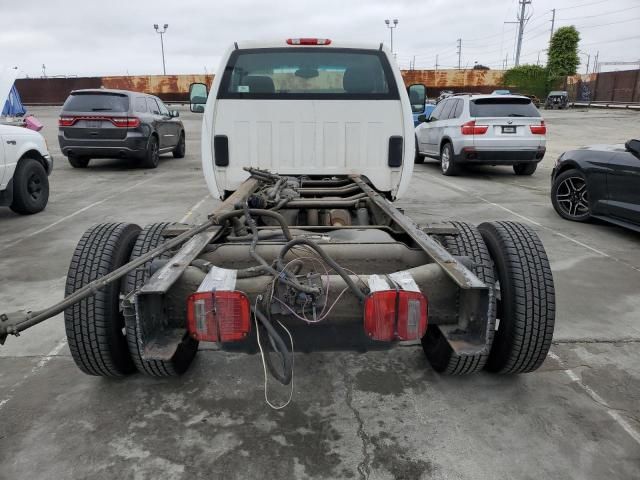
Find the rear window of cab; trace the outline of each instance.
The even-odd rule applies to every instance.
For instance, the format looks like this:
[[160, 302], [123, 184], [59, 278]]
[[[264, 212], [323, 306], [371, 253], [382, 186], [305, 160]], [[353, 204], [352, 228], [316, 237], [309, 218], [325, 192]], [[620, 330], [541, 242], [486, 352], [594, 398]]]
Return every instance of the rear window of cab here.
[[363, 100], [376, 99], [399, 99], [396, 83], [387, 59], [382, 51], [332, 48], [272, 48], [239, 50], [233, 52], [225, 69], [218, 95], [218, 99], [311, 99], [315, 100], [328, 99], [359, 99]]
[[540, 113], [530, 99], [525, 97], [498, 97], [482, 98], [470, 101], [470, 116], [475, 118], [482, 117], [541, 117]]

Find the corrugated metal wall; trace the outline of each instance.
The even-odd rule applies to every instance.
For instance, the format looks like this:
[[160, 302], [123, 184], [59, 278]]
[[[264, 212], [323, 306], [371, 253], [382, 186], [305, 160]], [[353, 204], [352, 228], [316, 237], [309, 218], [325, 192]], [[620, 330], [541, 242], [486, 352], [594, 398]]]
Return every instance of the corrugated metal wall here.
[[[152, 93], [167, 101], [187, 101], [189, 84], [196, 82], [211, 84], [214, 75], [151, 75], [147, 76], [121, 76], [74, 78], [20, 79], [15, 82], [24, 104], [62, 104], [71, 90], [86, 88], [117, 88]], [[609, 72], [568, 77], [564, 82], [571, 100], [596, 101], [640, 102], [640, 70]], [[439, 95], [441, 90], [452, 90], [458, 92], [468, 92], [489, 93], [495, 89], [502, 87], [503, 72], [496, 70], [406, 70], [401, 72], [406, 85], [421, 83], [426, 85], [428, 96], [432, 98]]]
[[430, 98], [438, 96], [442, 90], [452, 90], [456, 92], [465, 92], [488, 93], [503, 86], [503, 71], [491, 70], [406, 70], [401, 72], [406, 85], [416, 84], [424, 84], [427, 88], [427, 94]]
[[[211, 84], [214, 75], [148, 75], [150, 76], [120, 76], [77, 78], [19, 79], [16, 84], [24, 104], [62, 104], [71, 90], [86, 88], [113, 88], [131, 90], [154, 94], [167, 101], [187, 101], [189, 85], [194, 82]], [[502, 78], [502, 71], [465, 70], [413, 70], [402, 72], [406, 84], [423, 83], [428, 87], [428, 97], [438, 96], [441, 90], [447, 90], [477, 92], [489, 92], [501, 86]]]
[[626, 70], [628, 71], [607, 72], [603, 72], [596, 74], [585, 74], [567, 77], [566, 82], [566, 86], [571, 100], [580, 101], [600, 101], [623, 102], [640, 102], [640, 70]]

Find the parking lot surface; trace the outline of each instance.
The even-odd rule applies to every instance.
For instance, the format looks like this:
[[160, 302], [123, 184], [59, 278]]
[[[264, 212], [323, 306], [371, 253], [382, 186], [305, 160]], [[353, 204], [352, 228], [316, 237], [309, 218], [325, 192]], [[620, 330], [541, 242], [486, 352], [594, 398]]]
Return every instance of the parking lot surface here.
[[[535, 373], [513, 377], [484, 374], [467, 377], [444, 377], [431, 370], [420, 347], [403, 347], [386, 352], [297, 354], [295, 360], [294, 398], [289, 407], [275, 412], [265, 405], [260, 357], [202, 350], [188, 373], [178, 379], [153, 379], [138, 374], [119, 381], [86, 376], [75, 367], [66, 345], [62, 314], [0, 346], [0, 479], [184, 479], [201, 478], [540, 479], [625, 479], [640, 478], [640, 234], [602, 223], [578, 224], [560, 219], [549, 202], [550, 173], [554, 161], [562, 151], [591, 143], [621, 143], [638, 134], [638, 112], [600, 111], [542, 111], [548, 125], [547, 155], [533, 177], [516, 177], [509, 167], [476, 167], [457, 177], [443, 177], [435, 160], [416, 166], [408, 195], [397, 203], [419, 224], [453, 219], [475, 222], [504, 219], [528, 223], [539, 233], [550, 257], [556, 286], [557, 319], [554, 343], [546, 363]], [[68, 262], [81, 233], [96, 222], [127, 221], [142, 225], [160, 221], [199, 222], [218, 202], [208, 196], [199, 161], [200, 116], [180, 110], [187, 133], [187, 156], [183, 160], [165, 156], [156, 170], [137, 169], [124, 160], [96, 160], [85, 170], [72, 169], [56, 145], [58, 107], [30, 109], [45, 125], [44, 133], [55, 160], [49, 205], [43, 213], [22, 217], [0, 208], [0, 311], [42, 308], [62, 298]], [[287, 399], [288, 389], [274, 385], [270, 392], [276, 401]]]

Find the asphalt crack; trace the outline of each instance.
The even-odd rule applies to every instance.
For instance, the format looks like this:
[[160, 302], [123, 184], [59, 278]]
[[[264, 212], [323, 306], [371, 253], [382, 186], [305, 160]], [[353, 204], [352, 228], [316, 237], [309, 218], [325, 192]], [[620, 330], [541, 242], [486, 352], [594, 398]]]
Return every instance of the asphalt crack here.
[[346, 370], [343, 370], [343, 381], [345, 385], [346, 393], [346, 401], [347, 405], [354, 415], [358, 424], [357, 434], [361, 441], [362, 445], [362, 459], [357, 468], [359, 475], [362, 480], [368, 480], [370, 473], [370, 463], [371, 459], [367, 448], [371, 445], [371, 440], [364, 429], [364, 423], [357, 408], [353, 404], [353, 383], [349, 381]]

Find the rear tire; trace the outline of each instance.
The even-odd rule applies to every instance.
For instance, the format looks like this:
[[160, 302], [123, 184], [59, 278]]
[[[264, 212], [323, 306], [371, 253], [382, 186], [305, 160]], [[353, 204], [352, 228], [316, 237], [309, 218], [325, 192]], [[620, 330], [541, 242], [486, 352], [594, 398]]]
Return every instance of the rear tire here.
[[455, 163], [453, 151], [451, 143], [447, 142], [442, 145], [441, 150], [440, 158], [441, 162], [441, 170], [444, 176], [456, 176], [459, 172], [459, 166]]
[[[138, 371], [151, 376], [160, 377], [168, 377], [181, 375], [189, 368], [198, 350], [198, 342], [192, 338], [186, 333], [174, 356], [169, 361], [147, 360], [142, 359], [142, 346], [135, 316], [126, 316], [125, 319], [127, 340], [132, 359]], [[146, 226], [140, 233], [131, 253], [130, 260], [136, 259], [165, 242], [162, 233], [172, 223], [154, 223]], [[149, 267], [152, 262], [148, 262], [128, 274], [124, 281], [123, 294], [128, 294], [141, 287], [149, 278]], [[164, 254], [157, 258], [170, 258], [171, 254]]]
[[159, 163], [159, 147], [158, 138], [154, 135], [152, 135], [149, 140], [146, 153], [142, 160], [141, 164], [144, 168], [148, 168], [152, 169], [157, 167]]
[[526, 163], [520, 164], [513, 165], [513, 169], [516, 175], [523, 176], [530, 176], [536, 171], [537, 167], [537, 163]]
[[88, 164], [89, 164], [90, 158], [86, 157], [79, 157], [69, 156], [68, 159], [69, 164], [74, 168], [87, 168]]
[[38, 160], [31, 158], [23, 158], [19, 162], [13, 177], [13, 198], [10, 206], [11, 210], [19, 214], [27, 215], [37, 213], [41, 211], [46, 207], [49, 196], [49, 184], [47, 174], [43, 166]]
[[[124, 331], [125, 323], [120, 308], [121, 281], [116, 281], [97, 291], [94, 295], [83, 300], [66, 309], [64, 313], [66, 336], [72, 356], [77, 366], [84, 372], [90, 375], [116, 377], [132, 373], [135, 369], [128, 348]], [[74, 252], [68, 272], [65, 293], [65, 297], [95, 280], [115, 270], [128, 262], [132, 250], [140, 231], [140, 226], [127, 223], [107, 223], [91, 227], [81, 238]]]
[[553, 335], [555, 319], [555, 294], [553, 278], [547, 255], [537, 234], [530, 227], [514, 222], [486, 222], [478, 227], [494, 261], [499, 290], [497, 305], [497, 327], [488, 361], [485, 368], [490, 371], [505, 374], [533, 372], [544, 362], [550, 348]]
[[[492, 294], [490, 298], [486, 336], [487, 351], [483, 354], [468, 355], [455, 353], [447, 340], [437, 325], [429, 325], [426, 333], [422, 340], [423, 350], [434, 370], [449, 375], [460, 375], [474, 373], [482, 369], [487, 361], [495, 329], [495, 298]], [[475, 264], [474, 273], [489, 286], [493, 286], [495, 282], [492, 261], [487, 248], [478, 229], [473, 225], [462, 222], [451, 222], [452, 226], [458, 228], [460, 234], [443, 236], [441, 240], [442, 245], [454, 256], [469, 256]]]
[[184, 158], [185, 156], [186, 150], [185, 133], [181, 132], [179, 141], [172, 153], [174, 158]]

